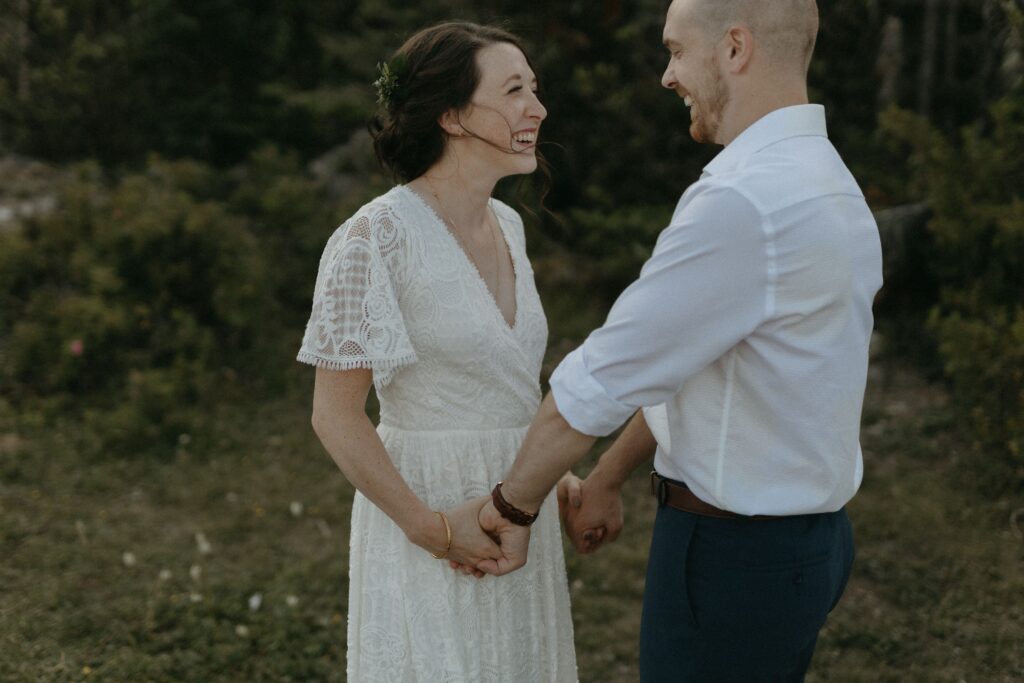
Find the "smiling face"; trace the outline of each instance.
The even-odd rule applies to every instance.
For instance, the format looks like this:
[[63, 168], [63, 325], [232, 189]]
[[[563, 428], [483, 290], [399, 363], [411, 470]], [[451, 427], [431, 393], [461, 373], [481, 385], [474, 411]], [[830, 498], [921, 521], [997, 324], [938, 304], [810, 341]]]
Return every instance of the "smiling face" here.
[[[480, 80], [468, 106], [457, 114], [455, 138], [466, 143], [465, 152], [470, 150], [488, 162], [496, 165], [503, 175], [530, 173], [537, 168], [536, 147], [541, 123], [548, 113], [537, 97], [537, 79], [524, 54], [515, 46], [508, 43], [495, 43], [479, 49], [476, 58]], [[460, 132], [467, 137], [459, 138]]]
[[662, 78], [662, 85], [676, 92], [690, 110], [691, 121], [690, 134], [695, 141], [703, 143], [719, 143], [719, 133], [724, 111], [729, 101], [729, 89], [723, 78], [715, 48], [720, 36], [708, 36], [704, 30], [704, 25], [693, 16], [692, 3], [685, 0], [676, 0], [669, 8], [663, 33], [663, 41], [670, 54], [669, 62]]

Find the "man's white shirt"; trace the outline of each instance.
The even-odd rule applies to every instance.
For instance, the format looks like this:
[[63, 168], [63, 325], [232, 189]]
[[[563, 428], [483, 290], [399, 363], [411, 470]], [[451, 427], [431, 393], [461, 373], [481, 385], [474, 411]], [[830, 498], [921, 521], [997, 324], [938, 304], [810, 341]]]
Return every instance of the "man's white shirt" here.
[[864, 472], [858, 432], [866, 380], [873, 300], [883, 281], [878, 228], [857, 184], [827, 137], [824, 112], [820, 105], [801, 105], [773, 111], [745, 130], [709, 163], [702, 178], [686, 190], [638, 278], [613, 305], [605, 324], [563, 360], [551, 377], [551, 391], [561, 414], [577, 431], [596, 436], [609, 435], [641, 407], [658, 444], [654, 465], [661, 475], [685, 482], [701, 500], [740, 514], [787, 515], [837, 511], [856, 493]]

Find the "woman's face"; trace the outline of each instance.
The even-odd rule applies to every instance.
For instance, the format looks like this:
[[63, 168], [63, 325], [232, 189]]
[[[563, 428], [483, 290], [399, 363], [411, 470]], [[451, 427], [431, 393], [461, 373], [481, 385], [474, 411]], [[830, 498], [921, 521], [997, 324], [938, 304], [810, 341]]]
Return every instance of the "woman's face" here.
[[537, 97], [537, 80], [524, 55], [516, 46], [506, 43], [495, 43], [479, 50], [476, 57], [481, 80], [468, 105], [458, 115], [462, 130], [474, 137], [463, 138], [469, 148], [489, 163], [496, 165], [503, 175], [531, 173], [537, 168], [536, 147], [541, 123], [548, 113]]

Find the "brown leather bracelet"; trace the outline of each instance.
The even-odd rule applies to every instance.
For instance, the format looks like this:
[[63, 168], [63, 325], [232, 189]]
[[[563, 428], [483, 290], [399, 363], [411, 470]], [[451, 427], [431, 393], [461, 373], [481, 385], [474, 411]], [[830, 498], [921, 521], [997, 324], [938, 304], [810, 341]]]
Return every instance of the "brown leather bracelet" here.
[[495, 508], [503, 518], [519, 526], [531, 526], [536, 520], [539, 513], [530, 513], [517, 508], [506, 501], [501, 492], [501, 487], [504, 482], [499, 481], [494, 488], [491, 495], [493, 504]]

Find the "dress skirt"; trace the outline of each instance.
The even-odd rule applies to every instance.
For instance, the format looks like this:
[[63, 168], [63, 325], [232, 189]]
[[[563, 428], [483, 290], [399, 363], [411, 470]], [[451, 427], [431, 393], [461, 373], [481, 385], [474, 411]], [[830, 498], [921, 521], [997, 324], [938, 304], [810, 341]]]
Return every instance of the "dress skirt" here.
[[[564, 682], [577, 680], [572, 621], [555, 493], [547, 498], [533, 527], [527, 566], [506, 576], [477, 578], [452, 570], [446, 560], [438, 560], [410, 542], [396, 524], [358, 491], [354, 500], [351, 523], [347, 669], [349, 682]], [[479, 430], [405, 430], [382, 424], [377, 431], [399, 472], [417, 496], [434, 510], [446, 510], [472, 498], [489, 494], [491, 487], [510, 469], [528, 427]]]

